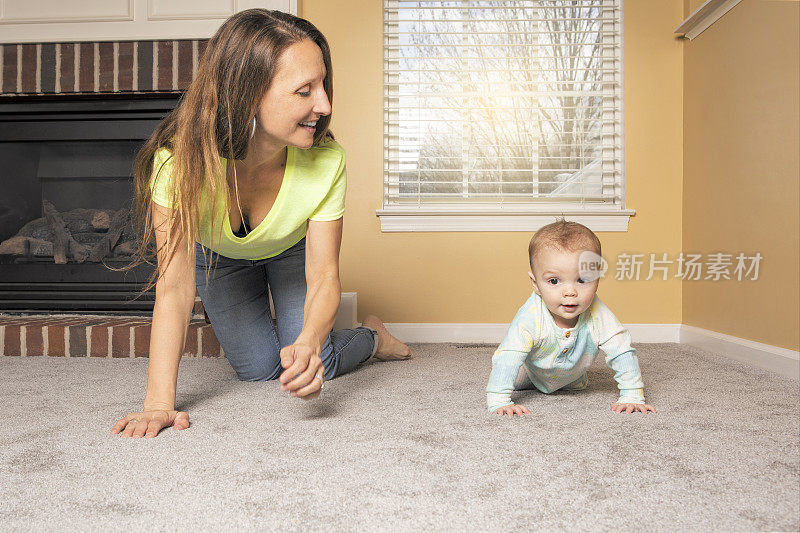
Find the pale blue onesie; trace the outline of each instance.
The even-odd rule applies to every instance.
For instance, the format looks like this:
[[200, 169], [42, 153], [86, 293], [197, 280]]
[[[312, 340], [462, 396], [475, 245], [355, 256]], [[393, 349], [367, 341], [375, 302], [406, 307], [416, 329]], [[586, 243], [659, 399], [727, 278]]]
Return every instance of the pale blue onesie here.
[[643, 385], [635, 349], [631, 347], [631, 338], [628, 331], [601, 300], [596, 295], [588, 309], [581, 314], [574, 328], [563, 329], [556, 325], [553, 318], [540, 296], [534, 292], [517, 313], [504, 339], [492, 357], [492, 369], [486, 390], [488, 407], [490, 414], [500, 407], [513, 404], [510, 394], [530, 383], [542, 393], [550, 393], [562, 388], [577, 389], [585, 388], [587, 381], [585, 373], [600, 349], [606, 353], [606, 362], [615, 372], [614, 376], [620, 390], [619, 403], [644, 404]]

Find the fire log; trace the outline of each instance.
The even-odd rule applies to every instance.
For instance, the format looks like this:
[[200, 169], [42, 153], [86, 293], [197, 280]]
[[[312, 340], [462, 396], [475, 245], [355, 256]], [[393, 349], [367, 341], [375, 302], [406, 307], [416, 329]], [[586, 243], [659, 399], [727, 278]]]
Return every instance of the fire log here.
[[131, 212], [126, 208], [122, 208], [116, 212], [110, 223], [108, 233], [99, 241], [93, 246], [89, 256], [89, 261], [95, 262], [99, 262], [105, 257], [111, 253], [111, 251], [116, 245], [128, 221]]
[[53, 256], [53, 246], [52, 242], [34, 238], [21, 236], [14, 236], [0, 243], [0, 255], [24, 256], [49, 257]]
[[54, 233], [53, 251], [54, 261], [57, 264], [66, 264], [68, 252], [78, 263], [84, 263], [90, 252], [87, 247], [74, 240], [68, 231], [64, 220], [55, 208], [50, 202], [43, 200], [43, 209], [46, 217], [53, 229]]

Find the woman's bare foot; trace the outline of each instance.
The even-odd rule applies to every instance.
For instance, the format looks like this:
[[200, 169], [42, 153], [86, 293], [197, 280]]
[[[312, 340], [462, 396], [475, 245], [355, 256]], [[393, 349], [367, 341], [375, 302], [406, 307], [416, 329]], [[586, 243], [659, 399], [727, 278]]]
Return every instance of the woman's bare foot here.
[[390, 334], [380, 319], [373, 315], [368, 315], [361, 324], [365, 327], [371, 328], [377, 332], [377, 341], [378, 345], [374, 357], [379, 360], [384, 361], [403, 360], [411, 358], [411, 352], [410, 348]]

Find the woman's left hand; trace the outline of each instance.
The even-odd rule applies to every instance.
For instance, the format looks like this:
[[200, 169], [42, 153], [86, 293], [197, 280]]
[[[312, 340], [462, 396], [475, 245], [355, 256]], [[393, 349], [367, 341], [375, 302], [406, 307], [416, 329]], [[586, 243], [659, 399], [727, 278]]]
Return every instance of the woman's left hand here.
[[285, 347], [280, 351], [281, 365], [285, 369], [279, 378], [282, 391], [289, 391], [292, 397], [300, 397], [306, 400], [314, 399], [319, 396], [322, 388], [322, 380], [315, 377], [324, 373], [324, 369], [319, 354], [319, 350], [305, 344], [296, 343]]

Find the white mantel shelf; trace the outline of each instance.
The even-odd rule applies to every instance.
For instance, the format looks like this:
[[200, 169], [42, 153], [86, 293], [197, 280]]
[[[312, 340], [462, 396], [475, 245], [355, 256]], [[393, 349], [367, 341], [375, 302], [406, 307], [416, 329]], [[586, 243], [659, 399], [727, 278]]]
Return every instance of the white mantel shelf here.
[[674, 30], [674, 33], [682, 35], [692, 40], [709, 27], [726, 13], [738, 4], [742, 0], [708, 0], [693, 13], [680, 25]]
[[228, 17], [239, 11], [250, 8], [275, 9], [297, 14], [297, 0], [49, 0], [0, 0], [0, 43], [28, 43], [202, 39], [209, 38]]

